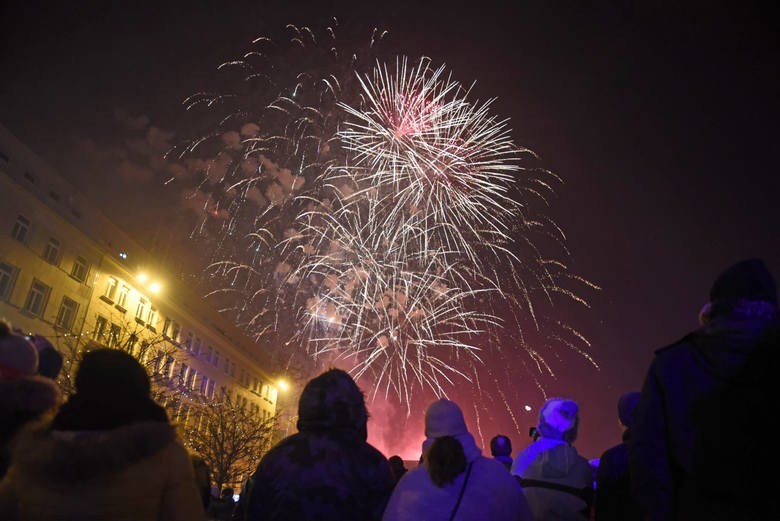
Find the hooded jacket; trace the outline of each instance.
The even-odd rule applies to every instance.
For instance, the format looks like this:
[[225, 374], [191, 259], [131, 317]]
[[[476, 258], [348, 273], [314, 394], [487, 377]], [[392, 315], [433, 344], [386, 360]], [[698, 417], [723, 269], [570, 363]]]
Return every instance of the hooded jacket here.
[[248, 520], [316, 520], [320, 521], [367, 520], [379, 520], [395, 482], [388, 461], [380, 452], [366, 442], [367, 413], [362, 393], [348, 374], [339, 370], [330, 370], [309, 382], [301, 395], [299, 406], [298, 433], [284, 439], [263, 457], [255, 474], [247, 514]]
[[[533, 480], [572, 488], [578, 490], [592, 488], [593, 475], [588, 461], [577, 453], [576, 449], [567, 441], [543, 437], [533, 443], [518, 455], [512, 469], [512, 474], [526, 480]], [[527, 486], [523, 488], [536, 521], [576, 521], [588, 519], [588, 505], [585, 500], [571, 493], [540, 486]]]
[[45, 521], [85, 520], [96, 521], [196, 521], [205, 519], [195, 484], [192, 465], [185, 449], [178, 443], [173, 426], [160, 422], [139, 422], [108, 430], [68, 431], [51, 429], [49, 423], [35, 425], [21, 432], [14, 444], [12, 465], [5, 479], [0, 485], [0, 518], [4, 520]]
[[468, 432], [461, 410], [455, 403], [445, 399], [440, 399], [429, 407], [426, 413], [426, 438], [422, 447], [423, 454], [427, 454], [437, 437], [450, 436], [459, 442], [463, 450], [468, 469], [456, 476], [453, 481], [440, 487], [434, 484], [425, 465], [420, 465], [403, 476], [394, 490], [384, 515], [383, 521], [448, 521], [457, 505], [456, 521], [531, 521], [533, 517], [520, 487], [500, 462], [483, 456], [472, 435]]
[[768, 519], [779, 512], [776, 492], [780, 487], [777, 471], [778, 459], [777, 450], [767, 447], [767, 435], [776, 423], [778, 358], [780, 347], [778, 321], [765, 317], [727, 315], [713, 317], [709, 323], [671, 346], [658, 350], [646, 377], [629, 444], [630, 469], [634, 494], [649, 520], [746, 519]]
[[22, 427], [29, 422], [39, 419], [46, 412], [52, 410], [57, 406], [60, 400], [60, 393], [58, 388], [52, 380], [38, 376], [31, 376], [14, 379], [0, 379], [0, 479], [4, 476], [10, 463], [11, 451], [10, 445], [13, 438]]

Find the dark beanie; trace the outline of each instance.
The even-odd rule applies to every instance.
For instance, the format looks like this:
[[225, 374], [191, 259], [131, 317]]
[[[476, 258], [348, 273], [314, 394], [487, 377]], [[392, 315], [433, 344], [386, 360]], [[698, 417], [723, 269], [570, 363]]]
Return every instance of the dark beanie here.
[[748, 259], [737, 263], [728, 268], [718, 276], [710, 292], [710, 301], [714, 303], [721, 301], [732, 301], [740, 299], [745, 299], [759, 301], [767, 301], [777, 306], [777, 291], [775, 282], [762, 260], [758, 259]]

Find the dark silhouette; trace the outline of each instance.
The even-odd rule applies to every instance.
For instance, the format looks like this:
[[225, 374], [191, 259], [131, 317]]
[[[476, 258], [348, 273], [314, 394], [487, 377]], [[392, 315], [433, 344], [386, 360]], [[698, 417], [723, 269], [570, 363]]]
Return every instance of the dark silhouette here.
[[506, 436], [502, 435], [498, 435], [491, 439], [490, 444], [491, 454], [493, 458], [500, 462], [509, 470], [511, 469], [513, 461], [511, 456], [512, 448], [511, 440]]
[[234, 489], [227, 487], [222, 490], [219, 498], [213, 498], [210, 503], [207, 512], [209, 519], [221, 521], [230, 521], [235, 507], [235, 501], [233, 497], [234, 493]]
[[400, 480], [407, 471], [404, 465], [403, 459], [399, 455], [394, 455], [388, 459], [396, 484]]
[[639, 506], [632, 496], [630, 482], [628, 444], [636, 408], [640, 397], [640, 392], [630, 392], [622, 395], [618, 402], [618, 414], [619, 420], [624, 429], [622, 442], [604, 452], [600, 458], [596, 480], [597, 484], [595, 498], [594, 512], [596, 521], [638, 521], [642, 519]]
[[344, 371], [332, 369], [311, 380], [304, 389], [299, 401], [298, 433], [284, 439], [263, 457], [254, 476], [255, 481], [249, 500], [248, 519], [252, 521], [269, 520], [303, 520], [340, 521], [348, 519], [363, 520], [379, 520], [394, 485], [393, 476], [388, 462], [382, 454], [366, 442], [367, 435], [366, 426], [368, 416], [362, 393], [350, 376]]
[[710, 292], [710, 301], [701, 315], [703, 326], [671, 346], [658, 350], [646, 377], [630, 440], [630, 469], [633, 489], [647, 520], [727, 520], [778, 519], [778, 454], [771, 442], [777, 408], [778, 344], [777, 290], [774, 280], [760, 260], [750, 259], [731, 266], [717, 278]]

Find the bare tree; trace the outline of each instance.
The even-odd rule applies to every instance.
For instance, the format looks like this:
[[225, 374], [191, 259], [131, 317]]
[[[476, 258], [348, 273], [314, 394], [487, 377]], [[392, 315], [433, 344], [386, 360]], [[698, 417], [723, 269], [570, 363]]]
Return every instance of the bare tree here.
[[212, 402], [190, 403], [188, 414], [184, 420], [182, 429], [186, 444], [199, 454], [211, 469], [214, 482], [221, 491], [223, 485], [238, 485], [244, 479], [253, 473], [263, 455], [270, 447], [277, 422], [277, 416], [268, 416], [264, 418], [260, 410], [253, 410], [231, 398], [231, 394], [222, 389], [219, 398]]
[[84, 354], [95, 349], [110, 348], [126, 352], [134, 357], [144, 366], [152, 381], [154, 399], [162, 402], [164, 397], [170, 390], [169, 383], [161, 372], [166, 360], [171, 359], [177, 350], [171, 340], [161, 334], [155, 333], [135, 321], [123, 319], [119, 322], [106, 322], [103, 327], [93, 327], [88, 335], [65, 335], [56, 337], [56, 346], [63, 357], [63, 366], [57, 381], [65, 398], [75, 393], [75, 375], [79, 364]]

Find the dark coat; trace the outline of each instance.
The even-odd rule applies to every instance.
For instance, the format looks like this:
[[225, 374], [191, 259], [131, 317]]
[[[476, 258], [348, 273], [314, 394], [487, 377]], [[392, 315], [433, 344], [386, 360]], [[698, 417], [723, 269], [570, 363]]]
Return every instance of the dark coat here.
[[777, 518], [767, 512], [777, 508], [776, 492], [780, 489], [777, 470], [777, 449], [767, 445], [776, 427], [778, 356], [780, 349], [777, 322], [764, 318], [720, 317], [674, 344], [658, 351], [646, 377], [630, 440], [630, 472], [635, 496], [648, 519], [656, 521], [714, 519], [744, 520]]
[[10, 463], [11, 452], [10, 445], [12, 439], [23, 426], [32, 421], [38, 419], [46, 412], [54, 409], [60, 402], [60, 393], [56, 383], [47, 378], [34, 376], [16, 379], [0, 379], [0, 479], [4, 476]]
[[597, 472], [596, 482], [597, 482], [594, 507], [595, 521], [640, 521], [642, 517], [638, 504], [633, 498], [631, 494], [629, 466], [629, 453], [628, 440], [631, 432], [628, 430], [624, 433], [623, 442], [609, 449], [602, 454]]
[[298, 427], [300, 432], [283, 440], [263, 457], [256, 472], [246, 517], [251, 521], [272, 520], [365, 521], [380, 520], [395, 483], [388, 461], [380, 452], [366, 442], [366, 427], [367, 415], [362, 394], [350, 377], [342, 371], [331, 370], [310, 381], [300, 398]]

